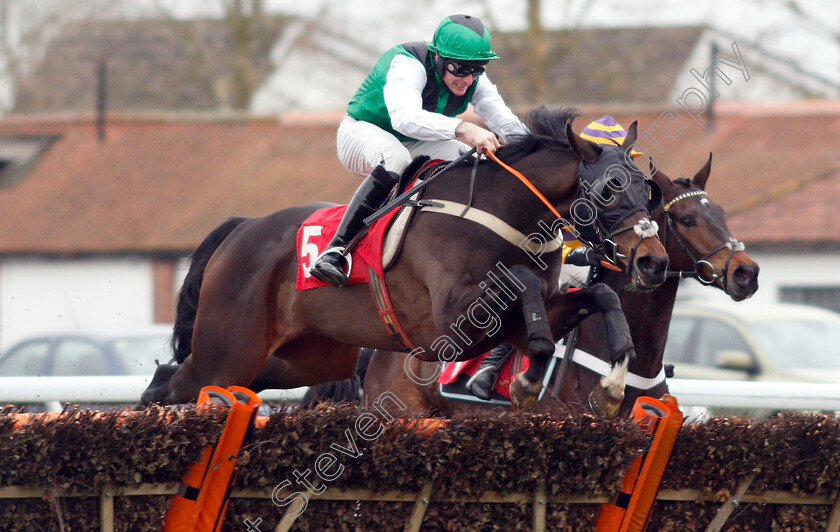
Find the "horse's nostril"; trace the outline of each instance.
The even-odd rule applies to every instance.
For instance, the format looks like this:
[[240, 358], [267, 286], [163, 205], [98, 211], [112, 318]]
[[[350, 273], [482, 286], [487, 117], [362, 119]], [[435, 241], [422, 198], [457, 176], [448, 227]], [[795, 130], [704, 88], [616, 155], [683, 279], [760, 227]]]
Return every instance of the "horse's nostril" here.
[[656, 275], [665, 271], [667, 264], [655, 257], [651, 256], [643, 256], [638, 259], [637, 264], [638, 268], [646, 275]]
[[739, 266], [735, 271], [733, 275], [734, 279], [738, 284], [742, 286], [746, 286], [753, 282], [757, 278], [757, 274], [754, 269], [746, 266]]

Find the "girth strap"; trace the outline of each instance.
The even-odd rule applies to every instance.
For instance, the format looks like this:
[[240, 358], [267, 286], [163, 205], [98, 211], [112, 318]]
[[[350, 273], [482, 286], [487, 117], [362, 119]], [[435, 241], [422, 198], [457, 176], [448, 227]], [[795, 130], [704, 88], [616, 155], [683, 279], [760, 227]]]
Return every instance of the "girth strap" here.
[[400, 348], [406, 352], [410, 352], [414, 350], [415, 346], [408, 337], [399, 320], [389, 296], [384, 279], [377, 274], [372, 268], [368, 267], [369, 282], [373, 298], [379, 311], [378, 313], [384, 324], [388, 333], [392, 339]]
[[427, 204], [420, 211], [432, 212], [451, 215], [457, 217], [462, 217], [483, 226], [513, 245], [526, 248], [531, 253], [549, 253], [561, 249], [562, 244], [557, 237], [548, 242], [534, 240], [508, 224], [503, 220], [488, 212], [472, 207], [464, 213], [466, 205], [448, 200], [426, 200]]

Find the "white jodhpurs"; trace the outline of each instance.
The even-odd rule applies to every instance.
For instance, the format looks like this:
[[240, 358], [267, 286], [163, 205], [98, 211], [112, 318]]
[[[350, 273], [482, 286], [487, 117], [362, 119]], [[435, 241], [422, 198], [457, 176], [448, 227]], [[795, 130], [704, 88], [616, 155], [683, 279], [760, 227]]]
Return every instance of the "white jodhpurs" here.
[[395, 136], [371, 123], [357, 120], [349, 116], [345, 116], [340, 123], [337, 134], [337, 147], [338, 157], [343, 166], [353, 173], [366, 177], [376, 165], [383, 163], [387, 170], [401, 174], [415, 156], [427, 155], [434, 159], [452, 160], [469, 150], [469, 146], [457, 140], [400, 142]]

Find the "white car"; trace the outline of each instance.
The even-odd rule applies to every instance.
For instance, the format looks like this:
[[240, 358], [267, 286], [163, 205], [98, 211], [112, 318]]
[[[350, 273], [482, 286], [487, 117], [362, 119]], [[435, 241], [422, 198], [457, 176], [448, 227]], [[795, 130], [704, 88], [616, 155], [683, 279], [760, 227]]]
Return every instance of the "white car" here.
[[673, 314], [663, 362], [675, 365], [674, 377], [680, 379], [738, 380], [840, 383], [840, 314], [818, 307], [792, 304], [747, 302], [678, 301]]
[[0, 377], [25, 376], [94, 376], [117, 375], [153, 375], [156, 368], [155, 360], [165, 363], [172, 357], [169, 341], [172, 334], [172, 325], [153, 325], [138, 328], [98, 331], [83, 331], [61, 332], [33, 335], [14, 344], [0, 356]]

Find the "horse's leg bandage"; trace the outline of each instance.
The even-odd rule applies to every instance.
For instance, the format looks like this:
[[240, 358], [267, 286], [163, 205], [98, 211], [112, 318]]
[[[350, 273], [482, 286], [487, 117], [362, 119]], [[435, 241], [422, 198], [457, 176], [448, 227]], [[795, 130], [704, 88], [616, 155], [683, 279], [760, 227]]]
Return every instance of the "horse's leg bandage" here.
[[588, 289], [592, 296], [598, 309], [602, 314], [610, 362], [615, 362], [627, 353], [631, 360], [636, 357], [628, 324], [623, 312], [620, 299], [613, 289], [602, 283], [595, 283]]
[[542, 284], [539, 278], [524, 266], [516, 265], [509, 270], [525, 288], [522, 294], [522, 309], [530, 343], [540, 339], [547, 340], [553, 344], [553, 339], [546, 309], [541, 294]]

